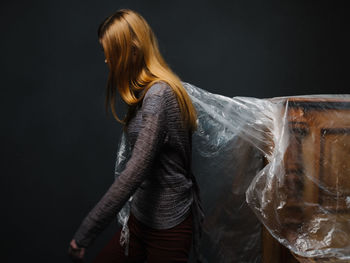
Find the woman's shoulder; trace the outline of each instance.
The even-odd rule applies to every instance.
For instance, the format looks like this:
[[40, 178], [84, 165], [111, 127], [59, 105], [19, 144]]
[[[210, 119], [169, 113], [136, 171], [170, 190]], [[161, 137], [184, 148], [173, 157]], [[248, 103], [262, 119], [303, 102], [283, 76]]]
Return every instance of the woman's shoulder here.
[[152, 85], [147, 91], [145, 95], [145, 98], [153, 95], [163, 96], [167, 96], [171, 95], [172, 89], [170, 86], [170, 85], [163, 81], [158, 81], [152, 84]]
[[168, 111], [169, 105], [169, 103], [172, 99], [172, 88], [166, 83], [162, 81], [160, 81], [153, 84], [147, 89], [142, 101], [141, 105], [143, 105], [141, 107], [143, 111]]

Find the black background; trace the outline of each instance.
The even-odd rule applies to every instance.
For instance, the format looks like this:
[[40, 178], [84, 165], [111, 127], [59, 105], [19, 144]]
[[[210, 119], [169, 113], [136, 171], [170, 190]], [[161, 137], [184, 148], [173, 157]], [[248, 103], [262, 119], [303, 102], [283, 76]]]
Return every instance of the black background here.
[[[121, 127], [111, 116], [107, 117], [104, 110], [104, 92], [108, 71], [97, 37], [97, 25], [108, 15], [120, 8], [129, 8], [140, 12], [150, 24], [158, 38], [161, 51], [169, 65], [182, 79], [208, 91], [228, 96], [271, 97], [310, 94], [326, 94], [349, 93], [349, 59], [348, 24], [349, 9], [345, 7], [345, 1], [312, 1], [304, 0], [270, 1], [249, 0], [227, 1], [41, 1], [9, 1], [1, 3], [1, 140], [2, 144], [1, 205], [1, 262], [68, 262], [67, 249], [73, 234], [90, 209], [96, 204], [113, 181], [115, 154]], [[111, 224], [101, 235], [87, 253], [88, 263], [113, 234], [117, 225]], [[124, 111], [119, 107], [120, 115]]]

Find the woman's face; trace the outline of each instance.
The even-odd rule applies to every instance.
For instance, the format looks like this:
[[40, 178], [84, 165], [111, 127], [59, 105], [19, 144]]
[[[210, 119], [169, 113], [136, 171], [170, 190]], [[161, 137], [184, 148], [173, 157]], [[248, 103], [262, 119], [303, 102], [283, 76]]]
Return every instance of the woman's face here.
[[[134, 64], [136, 60], [136, 50], [133, 46], [132, 49], [132, 53], [133, 59], [132, 57]], [[106, 57], [104, 60], [105, 64], [108, 64], [108, 61]], [[105, 54], [102, 44], [101, 43], [103, 53]]]

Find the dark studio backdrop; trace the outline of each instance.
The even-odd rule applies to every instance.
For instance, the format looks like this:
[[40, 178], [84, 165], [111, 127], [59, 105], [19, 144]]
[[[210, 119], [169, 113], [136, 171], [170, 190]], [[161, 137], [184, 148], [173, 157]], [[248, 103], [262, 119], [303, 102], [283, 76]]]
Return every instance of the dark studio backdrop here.
[[[208, 91], [228, 96], [247, 96], [259, 98], [309, 94], [349, 93], [349, 74], [348, 9], [343, 1], [310, 1], [306, 0], [268, 1], [253, 0], [211, 1], [63, 1], [6, 1], [1, 3], [1, 140], [2, 144], [1, 171], [1, 262], [68, 262], [67, 249], [73, 234], [85, 216], [99, 200], [113, 181], [115, 155], [121, 127], [110, 115], [106, 117], [104, 109], [104, 94], [108, 71], [97, 38], [97, 27], [104, 18], [120, 8], [134, 9], [146, 18], [158, 38], [161, 51], [169, 65], [182, 79]], [[88, 262], [95, 256], [117, 229], [116, 224], [111, 224], [98, 238], [87, 254]], [[119, 106], [118, 110], [120, 117], [123, 111]]]

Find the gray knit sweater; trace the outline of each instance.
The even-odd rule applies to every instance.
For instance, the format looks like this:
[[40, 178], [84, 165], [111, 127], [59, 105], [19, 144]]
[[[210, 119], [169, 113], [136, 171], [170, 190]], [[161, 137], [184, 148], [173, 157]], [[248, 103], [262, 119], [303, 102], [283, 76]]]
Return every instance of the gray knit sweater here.
[[151, 87], [145, 95], [142, 104], [137, 110], [127, 127], [126, 136], [132, 150], [131, 155], [125, 167], [101, 199], [85, 218], [74, 235], [75, 239], [79, 247], [89, 247], [97, 236], [103, 231], [112, 220], [116, 218], [118, 212], [132, 195], [131, 212], [138, 220], [151, 227], [158, 229], [166, 229], [175, 226], [183, 221], [189, 213], [193, 199], [192, 187], [193, 183], [189, 175], [189, 165], [191, 152], [189, 131], [182, 127], [180, 109], [175, 95], [171, 87], [163, 82], [158, 82]]

